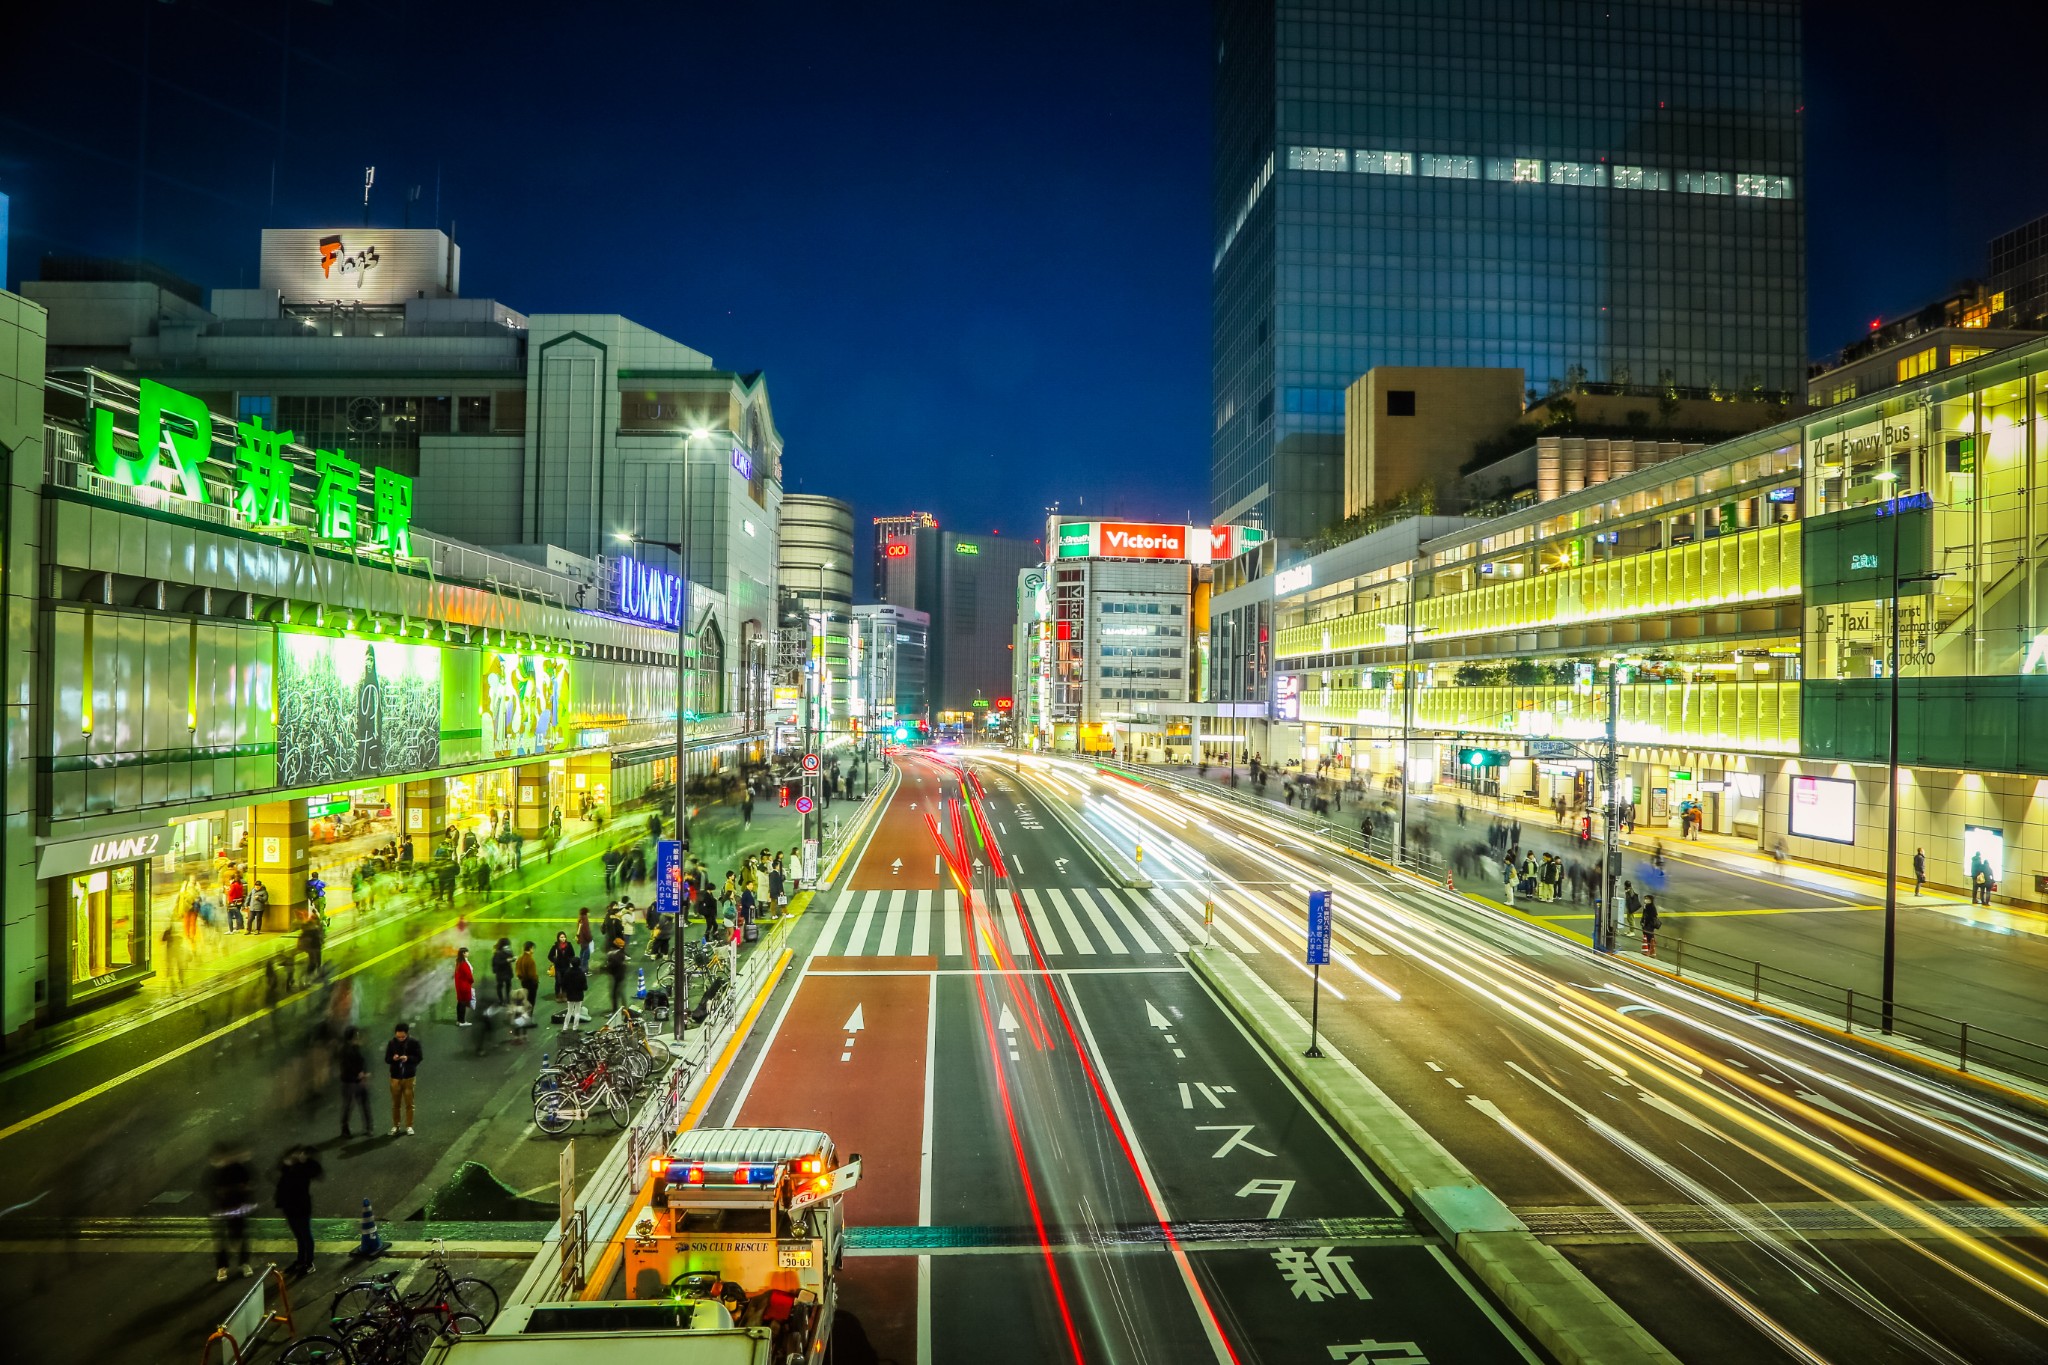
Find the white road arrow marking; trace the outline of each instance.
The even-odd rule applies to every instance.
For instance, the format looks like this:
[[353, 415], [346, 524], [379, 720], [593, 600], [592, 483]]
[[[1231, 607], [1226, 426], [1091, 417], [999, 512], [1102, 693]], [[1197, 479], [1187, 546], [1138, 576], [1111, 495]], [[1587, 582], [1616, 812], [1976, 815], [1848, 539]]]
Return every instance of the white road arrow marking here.
[[891, 866], [893, 875], [899, 874], [902, 866], [902, 861], [900, 857], [893, 860]]
[[998, 1023], [998, 1028], [1007, 1035], [1015, 1032], [1019, 1024], [1006, 1002], [1002, 1007]]
[[857, 1003], [855, 1008], [843, 1027], [843, 1032], [850, 1033], [856, 1033], [864, 1029], [864, 1020], [863, 1007]]
[[1057, 870], [1062, 874], [1066, 873], [1068, 860], [1064, 858], [1056, 858]]
[[1161, 1030], [1172, 1028], [1171, 1023], [1156, 1007], [1153, 1003], [1147, 1000], [1145, 1004], [1148, 1025]]

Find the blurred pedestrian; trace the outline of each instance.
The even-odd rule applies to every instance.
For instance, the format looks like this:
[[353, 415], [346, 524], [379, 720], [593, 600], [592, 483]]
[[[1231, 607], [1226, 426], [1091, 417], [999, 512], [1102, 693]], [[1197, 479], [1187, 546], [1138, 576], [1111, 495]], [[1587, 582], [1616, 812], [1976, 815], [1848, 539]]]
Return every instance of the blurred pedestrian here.
[[547, 954], [553, 982], [553, 1000], [564, 1001], [568, 967], [577, 963], [577, 951], [565, 932], [558, 932], [557, 938]]
[[372, 1132], [367, 1083], [369, 1073], [360, 1028], [348, 1027], [337, 1051], [337, 1068], [341, 1089], [341, 1135], [345, 1140], [354, 1136], [351, 1127], [352, 1114], [360, 1112], [363, 1136], [370, 1136]]
[[495, 945], [490, 964], [496, 988], [496, 1003], [505, 1004], [509, 1002], [513, 987], [514, 969], [514, 958], [510, 939], [501, 937]]
[[459, 947], [453, 973], [458, 1027], [470, 1027], [468, 1013], [474, 1002], [474, 972], [468, 958], [468, 947]]
[[314, 1272], [314, 1242], [311, 1227], [312, 1205], [310, 1189], [312, 1182], [323, 1177], [324, 1171], [313, 1150], [305, 1145], [296, 1145], [283, 1156], [274, 1194], [274, 1201], [295, 1238], [297, 1250], [295, 1260], [285, 1268], [285, 1274], [304, 1275]]
[[611, 983], [611, 1008], [614, 1013], [622, 1006], [627, 969], [626, 939], [622, 936], [614, 936], [607, 941], [605, 959], [605, 972]]
[[254, 1274], [249, 1259], [247, 1220], [253, 1209], [253, 1175], [248, 1152], [234, 1143], [222, 1142], [214, 1146], [205, 1179], [211, 1217], [213, 1221], [216, 1258], [216, 1283], [228, 1280], [230, 1259], [238, 1259], [241, 1276], [248, 1277]]
[[309, 911], [302, 919], [298, 940], [299, 950], [306, 958], [306, 979], [309, 985], [317, 979], [324, 980], [326, 974], [322, 959], [324, 940], [324, 931], [319, 917]]
[[567, 963], [566, 969], [559, 980], [568, 1002], [564, 1012], [563, 1025], [564, 1029], [576, 1029], [590, 1018], [583, 1004], [588, 989], [588, 977], [580, 961], [572, 956]]
[[385, 1061], [389, 1070], [392, 1113], [390, 1136], [397, 1136], [402, 1127], [405, 1135], [414, 1135], [415, 1085], [418, 1067], [423, 1060], [423, 1050], [417, 1039], [411, 1037], [408, 1024], [402, 1021], [397, 1024], [385, 1051]]
[[539, 968], [534, 955], [535, 945], [532, 940], [524, 941], [523, 950], [513, 964], [514, 974], [525, 991], [529, 1002], [539, 999]]
[[1661, 914], [1656, 904], [1654, 893], [1643, 900], [1641, 911], [1641, 921], [1643, 936], [1643, 952], [1648, 956], [1654, 957], [1656, 952], [1655, 941], [1657, 932], [1661, 925]]
[[1923, 893], [1926, 880], [1926, 858], [1924, 847], [1916, 848], [1912, 861], [1912, 866], [1915, 883], [1914, 893], [1917, 895]]
[[[579, 963], [587, 972], [591, 956], [594, 934], [588, 907], [579, 908], [575, 934]], [[613, 879], [607, 876], [607, 891], [611, 891]]]

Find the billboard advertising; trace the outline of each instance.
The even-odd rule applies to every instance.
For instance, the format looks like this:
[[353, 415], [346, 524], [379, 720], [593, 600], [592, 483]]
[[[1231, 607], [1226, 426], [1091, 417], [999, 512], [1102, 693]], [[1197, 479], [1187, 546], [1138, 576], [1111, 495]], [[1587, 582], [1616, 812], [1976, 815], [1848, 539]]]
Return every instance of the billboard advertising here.
[[1800, 776], [1792, 777], [1792, 797], [1789, 826], [1793, 835], [1846, 844], [1855, 843], [1855, 783], [1847, 780]]
[[417, 297], [442, 298], [455, 294], [459, 287], [459, 248], [441, 230], [349, 227], [262, 230], [259, 266], [259, 286], [278, 290], [286, 303], [342, 300], [371, 305], [400, 305]]
[[486, 651], [482, 657], [483, 671], [480, 704], [485, 752], [495, 758], [543, 754], [570, 747], [563, 729], [571, 662], [565, 658]]
[[1265, 540], [1265, 532], [1257, 528], [1232, 526], [1193, 526], [1153, 523], [1096, 522], [1062, 522], [1056, 526], [1054, 555], [1056, 559], [1098, 557], [1194, 563], [1200, 564], [1232, 558]]
[[277, 772], [280, 786], [323, 785], [430, 769], [438, 765], [441, 712], [441, 650], [431, 646], [283, 632], [277, 636]]

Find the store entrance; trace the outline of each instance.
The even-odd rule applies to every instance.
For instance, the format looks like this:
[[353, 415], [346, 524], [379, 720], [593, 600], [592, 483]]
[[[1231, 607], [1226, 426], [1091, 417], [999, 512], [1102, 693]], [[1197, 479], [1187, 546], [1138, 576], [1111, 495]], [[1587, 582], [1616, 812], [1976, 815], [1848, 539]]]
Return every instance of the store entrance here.
[[70, 965], [68, 976], [68, 1001], [78, 1002], [150, 974], [149, 874], [146, 861], [78, 873], [65, 880], [69, 919]]

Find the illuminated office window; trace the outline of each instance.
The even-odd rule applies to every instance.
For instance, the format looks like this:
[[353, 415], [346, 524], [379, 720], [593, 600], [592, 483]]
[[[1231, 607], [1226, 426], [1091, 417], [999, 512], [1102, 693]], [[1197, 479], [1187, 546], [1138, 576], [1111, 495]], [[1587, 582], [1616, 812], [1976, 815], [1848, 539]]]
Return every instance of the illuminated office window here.
[[1472, 156], [1423, 154], [1420, 158], [1420, 175], [1433, 178], [1478, 179], [1478, 159]]
[[1555, 185], [1569, 185], [1593, 187], [1604, 187], [1607, 183], [1607, 167], [1594, 163], [1583, 163], [1558, 161], [1550, 163], [1548, 183]]
[[1613, 186], [1618, 189], [1638, 191], [1668, 191], [1671, 187], [1671, 177], [1668, 171], [1646, 167], [1617, 165], [1613, 169]]
[[1518, 183], [1541, 184], [1544, 178], [1544, 162], [1540, 159], [1514, 158], [1488, 158], [1486, 164], [1486, 176], [1488, 180]]
[[1348, 156], [1345, 149], [1340, 148], [1292, 146], [1288, 150], [1288, 170], [1328, 171], [1339, 172], [1347, 170]]
[[1355, 153], [1354, 168], [1358, 173], [1388, 175], [1414, 175], [1414, 157], [1412, 153], [1361, 149]]
[[1929, 347], [1899, 360], [1896, 365], [1896, 379], [1901, 382], [1929, 373], [1937, 368], [1937, 350], [1933, 347]]
[[1734, 177], [1726, 172], [1679, 172], [1677, 179], [1678, 189], [1681, 193], [1713, 195], [1727, 195], [1732, 192]]
[[1789, 177], [1781, 176], [1750, 174], [1738, 174], [1735, 178], [1735, 194], [1740, 197], [1779, 199], [1788, 199], [1793, 196]]

